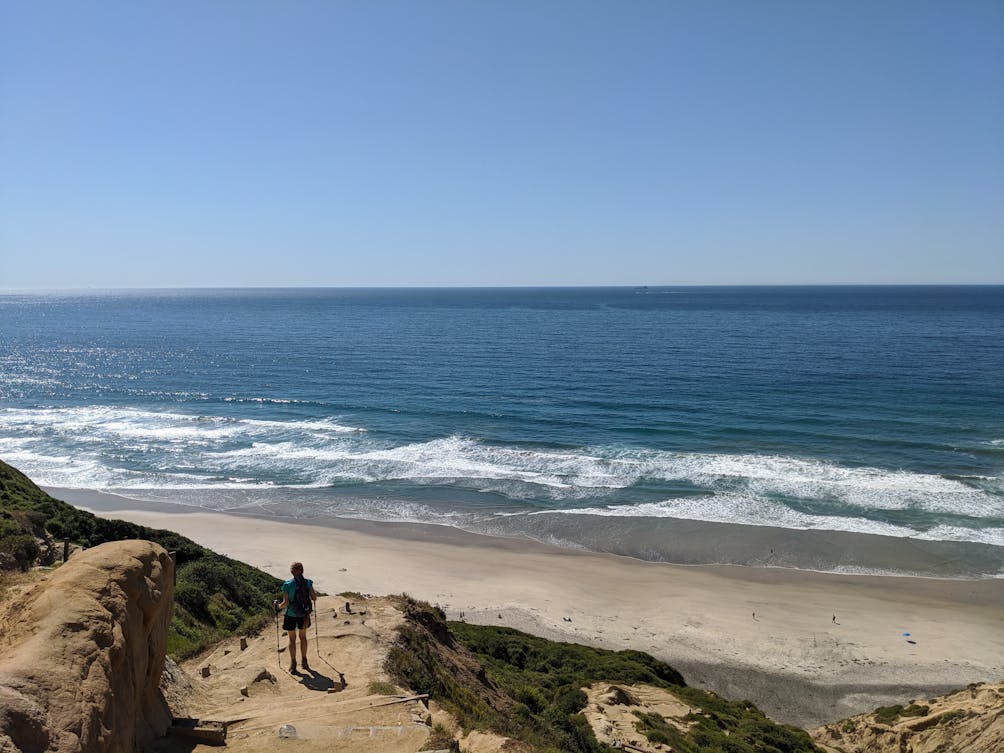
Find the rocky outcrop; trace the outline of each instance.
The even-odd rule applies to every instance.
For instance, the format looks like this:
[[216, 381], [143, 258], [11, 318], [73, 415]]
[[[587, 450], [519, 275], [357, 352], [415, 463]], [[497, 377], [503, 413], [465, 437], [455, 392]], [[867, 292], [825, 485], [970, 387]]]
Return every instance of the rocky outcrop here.
[[0, 624], [0, 750], [28, 753], [133, 753], [165, 732], [172, 719], [158, 686], [165, 660], [166, 638], [173, 600], [174, 566], [164, 548], [143, 540], [111, 542], [79, 553], [4, 608]]
[[998, 753], [1004, 749], [1004, 684], [976, 684], [954, 693], [928, 700], [918, 700], [905, 706], [891, 706], [820, 727], [810, 732], [816, 743], [827, 749], [847, 753], [945, 753], [949, 751], [965, 751], [969, 753]]

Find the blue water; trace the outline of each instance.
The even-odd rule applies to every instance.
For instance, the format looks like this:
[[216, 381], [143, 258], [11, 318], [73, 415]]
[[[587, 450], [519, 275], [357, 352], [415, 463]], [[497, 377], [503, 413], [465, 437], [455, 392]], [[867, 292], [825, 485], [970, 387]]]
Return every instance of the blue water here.
[[554, 538], [554, 521], [563, 516], [590, 535], [578, 537], [563, 524], [560, 544], [578, 545], [616, 527], [620, 539], [669, 521], [696, 520], [802, 530], [872, 533], [903, 539], [1004, 544], [1004, 286], [979, 287], [821, 287], [229, 290], [0, 295], [0, 456], [46, 486], [111, 490], [134, 498], [167, 499], [210, 508], [313, 517], [328, 515], [441, 523], [479, 531]]

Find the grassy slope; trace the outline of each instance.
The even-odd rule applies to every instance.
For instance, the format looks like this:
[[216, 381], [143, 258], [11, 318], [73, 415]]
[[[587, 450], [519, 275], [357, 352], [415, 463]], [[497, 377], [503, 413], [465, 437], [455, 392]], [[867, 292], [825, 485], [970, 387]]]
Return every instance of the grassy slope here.
[[176, 553], [178, 563], [174, 613], [168, 638], [168, 651], [177, 660], [196, 654], [227, 635], [255, 631], [272, 619], [269, 604], [278, 592], [279, 580], [250, 566], [215, 553], [174, 532], [149, 528], [122, 521], [102, 519], [55, 499], [40, 489], [26, 476], [0, 460], [0, 566], [27, 568], [45, 551], [38, 548], [36, 538], [70, 542], [87, 547], [114, 540], [141, 539], [153, 541]]
[[509, 629], [445, 621], [441, 612], [427, 605], [408, 600], [403, 604], [408, 619], [400, 631], [399, 641], [389, 655], [387, 668], [391, 675], [418, 692], [426, 692], [454, 714], [465, 728], [489, 729], [524, 742], [527, 750], [551, 753], [606, 753], [612, 750], [598, 742], [581, 711], [587, 703], [582, 688], [599, 681], [627, 685], [643, 683], [670, 690], [695, 710], [687, 719], [695, 724], [684, 736], [655, 713], [639, 719], [638, 730], [652, 742], [662, 742], [683, 753], [814, 753], [818, 751], [805, 731], [771, 721], [750, 702], [731, 702], [708, 692], [688, 687], [676, 670], [642, 651], [613, 651], [551, 641]]

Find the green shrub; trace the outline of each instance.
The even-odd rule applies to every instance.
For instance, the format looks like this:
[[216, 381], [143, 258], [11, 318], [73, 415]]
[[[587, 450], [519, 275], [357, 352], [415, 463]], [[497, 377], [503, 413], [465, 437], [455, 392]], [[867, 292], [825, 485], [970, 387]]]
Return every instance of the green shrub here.
[[900, 704], [878, 708], [874, 713], [875, 718], [877, 722], [885, 724], [893, 724], [897, 718], [902, 717], [926, 716], [929, 712], [929, 706], [912, 703], [905, 708]]
[[208, 602], [209, 617], [215, 627], [227, 634], [233, 634], [243, 621], [240, 608], [222, 593], [218, 591], [210, 596]]
[[635, 727], [650, 742], [671, 746], [674, 751], [681, 751], [681, 753], [690, 753], [697, 750], [695, 744], [691, 741], [674, 726], [668, 723], [659, 714], [634, 711], [639, 720]]
[[574, 714], [579, 712], [586, 707], [588, 700], [586, 693], [578, 687], [569, 685], [558, 689], [555, 693], [551, 703], [551, 705], [564, 714]]
[[517, 689], [515, 693], [515, 699], [528, 708], [531, 714], [539, 714], [546, 710], [549, 704], [542, 691], [538, 687], [524, 685]]
[[965, 718], [971, 715], [971, 712], [961, 709], [954, 709], [956, 710], [949, 711], [943, 714], [938, 718], [937, 725], [947, 725], [952, 723], [959, 719]]
[[34, 536], [26, 533], [11, 533], [0, 538], [0, 552], [9, 556], [12, 563], [22, 571], [27, 571], [39, 555], [39, 548]]

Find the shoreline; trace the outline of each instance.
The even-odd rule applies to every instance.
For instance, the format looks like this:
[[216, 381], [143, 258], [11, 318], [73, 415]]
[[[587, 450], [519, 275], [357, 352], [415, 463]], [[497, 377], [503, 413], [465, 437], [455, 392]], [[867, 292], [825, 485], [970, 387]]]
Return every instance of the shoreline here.
[[[178, 506], [182, 509], [325, 526], [344, 525], [351, 521], [421, 528], [433, 527], [499, 539], [529, 540], [561, 548], [619, 555], [649, 562], [684, 566], [729, 565], [759, 569], [787, 569], [822, 573], [963, 580], [1004, 579], [1004, 547], [982, 542], [907, 538], [871, 532], [792, 528], [668, 517], [594, 516], [567, 511], [557, 514], [502, 515], [467, 521], [428, 519], [403, 520], [340, 513], [319, 490], [285, 489], [269, 491], [253, 504], [220, 505], [216, 496], [212, 505], [190, 505], [189, 500], [201, 493], [193, 490], [180, 498], [176, 493], [133, 498], [122, 492], [102, 491], [98, 493], [126, 500], [129, 507], [138, 504]], [[52, 493], [70, 495], [87, 494], [91, 490], [53, 486]]]
[[980, 681], [1004, 679], [1004, 579], [960, 580], [830, 573], [782, 568], [729, 565], [675, 565], [610, 554], [558, 547], [526, 539], [494, 537], [442, 526], [330, 518], [305, 521], [216, 512], [165, 502], [145, 502], [95, 491], [47, 488], [53, 496], [100, 515], [176, 531], [216, 551], [284, 578], [291, 559], [301, 559], [320, 590], [380, 594], [405, 593], [440, 605], [451, 619], [512, 627], [549, 638], [650, 653], [681, 670], [688, 682], [734, 698], [748, 698], [775, 719], [807, 727], [885, 705], [926, 697]]

